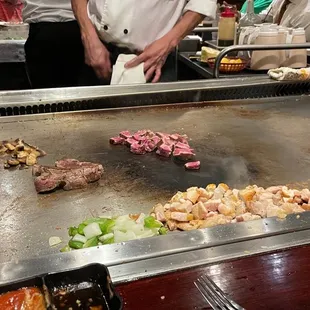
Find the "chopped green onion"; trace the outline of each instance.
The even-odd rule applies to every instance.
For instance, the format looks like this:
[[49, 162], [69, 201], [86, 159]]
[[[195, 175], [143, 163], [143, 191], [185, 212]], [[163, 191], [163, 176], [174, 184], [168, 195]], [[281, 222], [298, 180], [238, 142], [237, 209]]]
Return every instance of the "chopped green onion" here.
[[68, 244], [70, 248], [76, 249], [80, 249], [83, 248], [83, 243], [78, 241], [74, 241], [71, 239]]
[[72, 239], [73, 241], [77, 241], [80, 242], [85, 243], [87, 242], [87, 238], [85, 236], [78, 234], [76, 234]]
[[90, 238], [96, 237], [102, 235], [102, 232], [98, 223], [94, 222], [92, 223], [87, 225], [84, 229], [84, 234], [87, 239], [92, 239]]
[[69, 227], [68, 232], [69, 236], [73, 237], [74, 236], [78, 233], [78, 228], [73, 226], [74, 227]]
[[163, 225], [160, 221], [156, 220], [153, 216], [149, 216], [144, 219], [144, 226], [148, 228], [159, 228], [163, 226]]
[[59, 251], [62, 252], [67, 252], [72, 251], [72, 248], [68, 247], [70, 246], [68, 245], [64, 247]]
[[168, 229], [164, 227], [161, 227], [159, 230], [159, 234], [162, 235], [166, 235], [168, 233]]
[[98, 237], [94, 237], [86, 241], [84, 245], [83, 244], [83, 248], [94, 247], [92, 246], [97, 246], [99, 241], [98, 242]]
[[111, 233], [112, 229], [113, 228], [115, 224], [115, 220], [113, 219], [107, 219], [103, 222], [98, 224], [100, 225], [99, 226], [103, 235], [110, 233]]
[[80, 235], [84, 235], [84, 228], [88, 225], [86, 225], [82, 223], [82, 225], [81, 223], [78, 227], [78, 232]]

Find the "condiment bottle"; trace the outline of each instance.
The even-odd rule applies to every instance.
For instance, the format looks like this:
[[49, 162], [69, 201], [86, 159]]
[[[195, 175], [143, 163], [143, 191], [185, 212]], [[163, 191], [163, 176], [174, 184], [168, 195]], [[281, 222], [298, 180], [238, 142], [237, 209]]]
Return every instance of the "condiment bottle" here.
[[221, 14], [219, 19], [218, 32], [218, 46], [223, 47], [225, 47], [233, 45], [235, 40], [236, 22], [235, 12], [233, 12], [230, 8], [226, 8]]
[[240, 20], [240, 24], [239, 22], [240, 27], [255, 26], [253, 25], [261, 24], [262, 22], [261, 18], [254, 12], [254, 0], [247, 0], [247, 8], [246, 13]]

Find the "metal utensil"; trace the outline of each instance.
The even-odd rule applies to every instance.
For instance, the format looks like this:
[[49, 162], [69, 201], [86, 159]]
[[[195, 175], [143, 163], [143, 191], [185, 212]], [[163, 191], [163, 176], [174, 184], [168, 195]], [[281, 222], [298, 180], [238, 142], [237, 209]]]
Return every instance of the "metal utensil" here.
[[206, 276], [202, 276], [196, 280], [194, 283], [197, 288], [204, 298], [213, 309], [216, 310], [222, 309], [225, 310], [246, 310], [243, 308], [228, 297], [211, 279]]

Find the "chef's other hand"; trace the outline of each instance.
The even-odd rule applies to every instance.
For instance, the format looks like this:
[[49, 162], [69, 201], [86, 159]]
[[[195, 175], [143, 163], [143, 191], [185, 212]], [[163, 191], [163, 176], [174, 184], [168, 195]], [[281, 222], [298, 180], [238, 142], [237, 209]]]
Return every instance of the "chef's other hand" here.
[[146, 80], [149, 81], [153, 76], [152, 83], [158, 82], [161, 76], [161, 70], [166, 61], [167, 57], [174, 47], [171, 45], [170, 40], [163, 38], [159, 39], [155, 41], [151, 44], [147, 46], [141, 54], [132, 60], [125, 64], [125, 68], [130, 68], [135, 67], [144, 62], [144, 69]]
[[89, 39], [84, 42], [85, 54], [85, 63], [90, 66], [92, 67], [96, 74], [99, 79], [109, 79], [111, 74], [111, 69], [110, 54], [106, 47], [103, 44], [99, 39], [95, 37], [90, 40]]

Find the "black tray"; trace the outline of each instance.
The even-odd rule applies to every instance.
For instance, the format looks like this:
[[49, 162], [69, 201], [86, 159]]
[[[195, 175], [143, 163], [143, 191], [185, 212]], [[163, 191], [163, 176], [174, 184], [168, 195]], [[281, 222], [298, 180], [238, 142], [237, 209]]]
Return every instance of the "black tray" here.
[[26, 287], [35, 287], [40, 288], [47, 302], [47, 309], [59, 309], [88, 310], [90, 306], [102, 306], [102, 310], [121, 310], [123, 307], [121, 297], [116, 293], [110, 278], [108, 270], [103, 264], [91, 264], [78, 269], [70, 270], [58, 273], [52, 273], [2, 286], [0, 286], [0, 295], [4, 293], [17, 290]]

